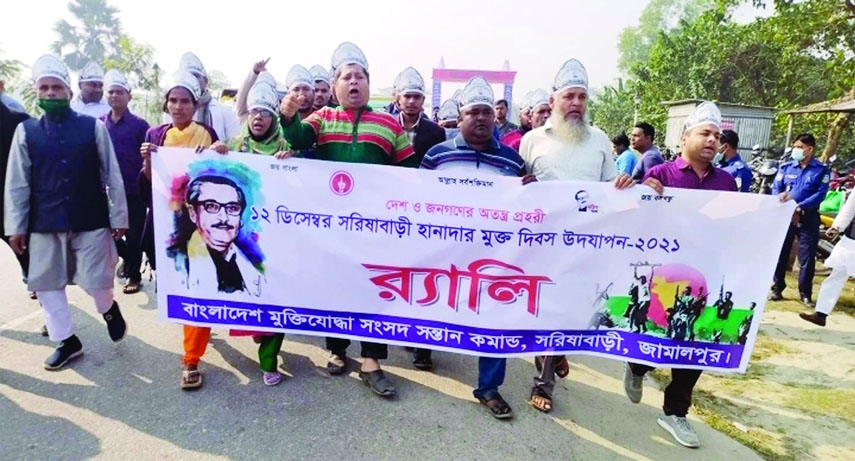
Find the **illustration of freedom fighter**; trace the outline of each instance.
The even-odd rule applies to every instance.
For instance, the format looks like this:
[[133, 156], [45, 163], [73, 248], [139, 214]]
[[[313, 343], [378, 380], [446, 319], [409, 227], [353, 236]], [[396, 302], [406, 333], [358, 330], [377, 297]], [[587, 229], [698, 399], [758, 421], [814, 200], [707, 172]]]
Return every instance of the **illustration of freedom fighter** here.
[[[242, 215], [247, 208], [247, 199], [244, 190], [231, 178], [209, 174], [204, 174], [191, 180], [187, 186], [185, 219], [180, 219], [178, 232], [167, 252], [176, 262], [176, 269], [182, 274], [184, 285], [188, 288], [198, 287], [206, 293], [232, 293], [241, 292], [257, 296], [261, 295], [265, 282], [261, 257], [251, 246], [241, 245]], [[188, 226], [186, 219], [193, 225]]]

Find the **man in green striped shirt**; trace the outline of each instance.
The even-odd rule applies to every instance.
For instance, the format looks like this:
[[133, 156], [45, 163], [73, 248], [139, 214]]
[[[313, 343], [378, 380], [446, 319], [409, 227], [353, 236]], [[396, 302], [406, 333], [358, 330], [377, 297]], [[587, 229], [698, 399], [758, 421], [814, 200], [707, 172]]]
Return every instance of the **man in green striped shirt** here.
[[[384, 112], [374, 111], [368, 106], [369, 94], [369, 78], [367, 60], [359, 48], [346, 41], [338, 47], [332, 58], [333, 76], [333, 89], [340, 106], [334, 108], [322, 107], [302, 121], [297, 112], [305, 100], [304, 96], [291, 93], [285, 96], [280, 105], [280, 121], [285, 137], [293, 149], [307, 149], [316, 144], [316, 159], [344, 162], [363, 163], [417, 167], [419, 161], [403, 129], [396, 118]], [[388, 345], [362, 341], [361, 346], [362, 365], [358, 376], [377, 394], [386, 397], [394, 396], [397, 391], [381, 369], [378, 361], [388, 358]], [[327, 366], [330, 375], [340, 375], [346, 373], [347, 363], [346, 350], [350, 343], [348, 339], [327, 337], [326, 346], [331, 353]]]

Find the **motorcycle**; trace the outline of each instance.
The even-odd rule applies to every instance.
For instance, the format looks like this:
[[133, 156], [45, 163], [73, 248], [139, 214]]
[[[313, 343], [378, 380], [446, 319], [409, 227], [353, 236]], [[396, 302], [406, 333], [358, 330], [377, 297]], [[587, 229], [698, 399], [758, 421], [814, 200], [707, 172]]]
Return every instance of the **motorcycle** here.
[[780, 166], [789, 156], [789, 150], [785, 151], [780, 159], [768, 158], [762, 152], [769, 151], [769, 149], [764, 149], [759, 145], [755, 145], [752, 149], [752, 159], [749, 165], [754, 175], [754, 179], [750, 191], [757, 193], [770, 195], [772, 191], [772, 185], [779, 170]]

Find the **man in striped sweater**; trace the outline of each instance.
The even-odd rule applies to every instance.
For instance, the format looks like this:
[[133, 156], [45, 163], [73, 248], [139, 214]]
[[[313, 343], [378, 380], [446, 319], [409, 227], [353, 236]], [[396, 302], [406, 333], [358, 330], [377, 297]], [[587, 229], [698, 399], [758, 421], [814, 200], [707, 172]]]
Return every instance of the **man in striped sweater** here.
[[[283, 98], [280, 107], [280, 121], [284, 135], [293, 149], [307, 149], [316, 144], [315, 158], [322, 160], [417, 167], [418, 161], [403, 129], [395, 117], [385, 112], [374, 111], [368, 106], [369, 94], [369, 77], [367, 61], [361, 50], [351, 43], [345, 42], [338, 47], [332, 57], [333, 77], [333, 87], [339, 106], [335, 108], [323, 107], [301, 120], [297, 113], [305, 99], [303, 95], [290, 93]], [[379, 361], [388, 357], [388, 345], [362, 341], [361, 345], [363, 361], [359, 376], [376, 394], [386, 397], [395, 395], [396, 390], [380, 368]], [[337, 375], [345, 373], [347, 367], [346, 350], [351, 340], [337, 338], [326, 338], [326, 346], [331, 352], [327, 367], [330, 374]]]

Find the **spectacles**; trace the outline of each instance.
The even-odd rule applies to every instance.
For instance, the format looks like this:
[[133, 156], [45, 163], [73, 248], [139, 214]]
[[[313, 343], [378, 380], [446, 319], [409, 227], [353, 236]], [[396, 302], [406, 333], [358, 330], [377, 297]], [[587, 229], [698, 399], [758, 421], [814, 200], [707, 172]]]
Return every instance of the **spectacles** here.
[[271, 118], [274, 116], [269, 111], [262, 109], [252, 109], [249, 113], [250, 117], [262, 116], [260, 117], [267, 119], [267, 118]]
[[232, 216], [239, 216], [243, 209], [242, 204], [235, 202], [231, 202], [223, 204], [213, 200], [207, 200], [194, 203], [197, 205], [201, 205], [206, 212], [210, 214], [217, 214], [220, 212], [221, 208], [225, 210], [226, 214]]

